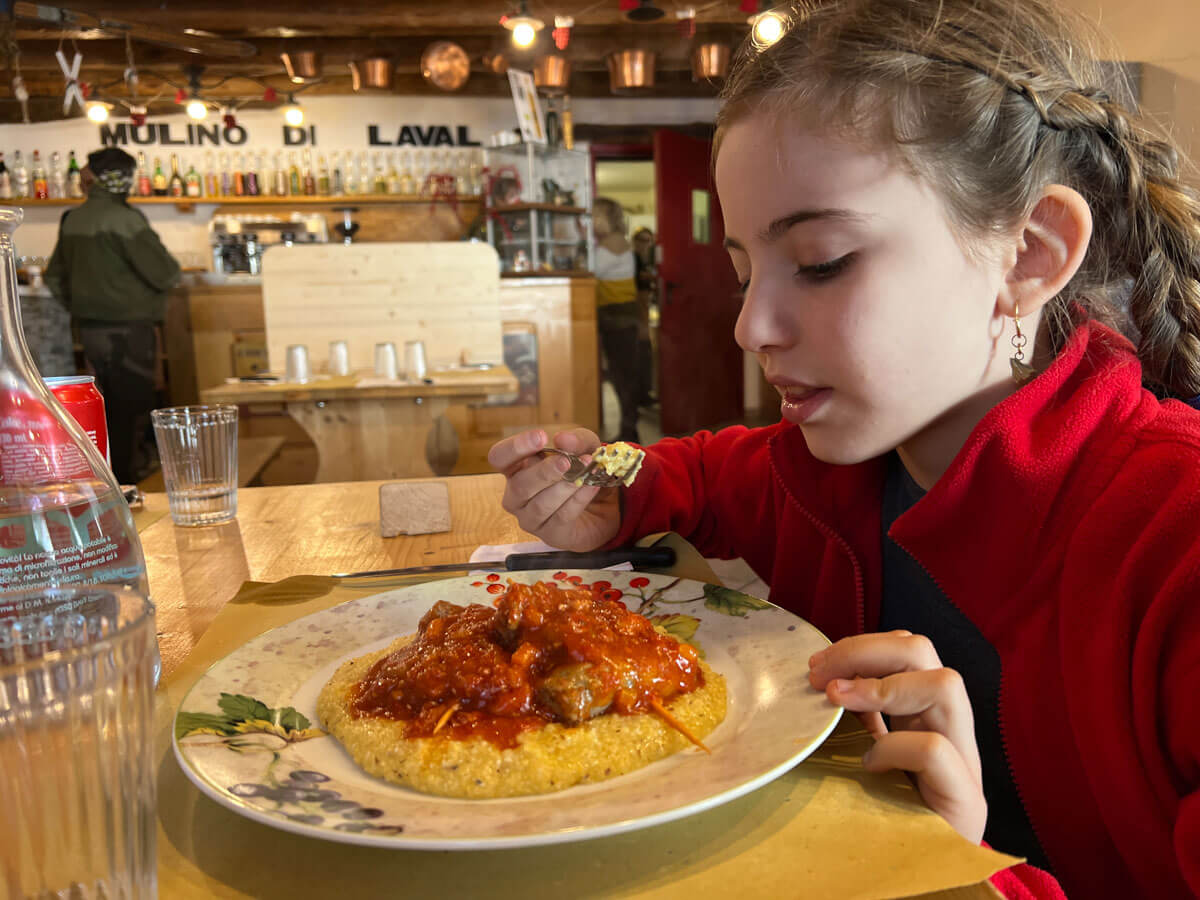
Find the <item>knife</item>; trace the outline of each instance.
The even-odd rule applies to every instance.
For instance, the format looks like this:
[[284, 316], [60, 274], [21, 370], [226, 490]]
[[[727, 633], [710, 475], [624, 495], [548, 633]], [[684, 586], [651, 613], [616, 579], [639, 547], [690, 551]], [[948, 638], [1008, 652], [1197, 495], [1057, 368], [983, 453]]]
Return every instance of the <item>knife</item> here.
[[363, 571], [333, 574], [334, 578], [412, 575], [432, 573], [482, 571], [522, 571], [544, 569], [597, 569], [628, 562], [635, 568], [665, 568], [676, 564], [676, 555], [673, 547], [644, 547], [582, 552], [560, 551], [509, 554], [502, 560], [431, 565], [392, 569]]

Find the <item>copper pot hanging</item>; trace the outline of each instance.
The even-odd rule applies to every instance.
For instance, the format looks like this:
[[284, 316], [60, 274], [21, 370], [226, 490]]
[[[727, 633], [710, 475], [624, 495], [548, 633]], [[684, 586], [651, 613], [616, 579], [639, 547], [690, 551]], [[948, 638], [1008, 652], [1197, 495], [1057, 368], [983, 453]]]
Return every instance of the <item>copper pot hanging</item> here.
[[655, 52], [646, 50], [623, 50], [610, 53], [607, 60], [610, 77], [610, 87], [613, 93], [629, 93], [653, 87], [655, 83]]
[[392, 61], [385, 57], [372, 57], [365, 59], [361, 64], [363, 85], [368, 88], [379, 89], [388, 89], [392, 86], [393, 68]]
[[288, 51], [280, 54], [288, 79], [294, 83], [302, 83], [320, 77], [320, 63], [318, 54], [312, 51]]
[[567, 92], [570, 75], [570, 62], [563, 56], [552, 54], [538, 59], [534, 66], [533, 75], [535, 86], [547, 94], [561, 94]]
[[724, 79], [728, 74], [730, 62], [730, 48], [724, 43], [708, 43], [698, 44], [692, 51], [692, 73], [694, 82], [711, 79]]

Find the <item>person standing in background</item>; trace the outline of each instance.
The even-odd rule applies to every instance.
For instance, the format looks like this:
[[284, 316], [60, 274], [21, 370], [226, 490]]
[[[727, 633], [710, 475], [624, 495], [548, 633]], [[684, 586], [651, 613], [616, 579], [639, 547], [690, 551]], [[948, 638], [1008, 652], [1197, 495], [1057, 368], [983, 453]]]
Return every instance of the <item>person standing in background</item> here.
[[637, 360], [639, 328], [639, 317], [635, 277], [636, 265], [634, 252], [625, 234], [626, 226], [624, 214], [619, 204], [610, 198], [597, 197], [593, 206], [593, 224], [597, 244], [595, 258], [597, 321], [600, 341], [604, 356], [607, 375], [616, 392], [620, 409], [620, 425], [616, 440], [634, 442], [639, 440], [637, 431], [639, 380]]
[[155, 404], [156, 329], [164, 317], [167, 291], [179, 280], [180, 268], [141, 212], [126, 203], [136, 165], [134, 157], [115, 147], [89, 153], [87, 169], [95, 180], [84, 203], [62, 219], [59, 236], [44, 279], [55, 296], [67, 306], [106, 405], [112, 467], [120, 483], [134, 483], [150, 471], [152, 456], [147, 445], [149, 413]]
[[638, 387], [638, 403], [640, 407], [650, 406], [656, 399], [654, 382], [653, 345], [651, 338], [650, 317], [651, 306], [656, 302], [657, 285], [656, 246], [654, 234], [650, 229], [643, 227], [634, 232], [632, 241], [635, 258], [635, 279], [639, 318], [637, 357], [639, 382]]

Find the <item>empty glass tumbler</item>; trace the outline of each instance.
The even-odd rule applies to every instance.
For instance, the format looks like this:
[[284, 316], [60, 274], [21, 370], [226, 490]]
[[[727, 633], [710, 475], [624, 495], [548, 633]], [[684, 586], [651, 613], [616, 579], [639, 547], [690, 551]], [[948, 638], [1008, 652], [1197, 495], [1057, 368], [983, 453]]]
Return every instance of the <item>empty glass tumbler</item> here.
[[216, 524], [234, 519], [237, 512], [238, 457], [237, 448], [237, 406], [199, 405], [158, 409], [151, 413], [172, 520], [179, 526], [196, 526]]
[[154, 758], [153, 753], [153, 665], [155, 653], [154, 607], [142, 592], [117, 585], [89, 585], [0, 593], [0, 898], [154, 898], [156, 891]]

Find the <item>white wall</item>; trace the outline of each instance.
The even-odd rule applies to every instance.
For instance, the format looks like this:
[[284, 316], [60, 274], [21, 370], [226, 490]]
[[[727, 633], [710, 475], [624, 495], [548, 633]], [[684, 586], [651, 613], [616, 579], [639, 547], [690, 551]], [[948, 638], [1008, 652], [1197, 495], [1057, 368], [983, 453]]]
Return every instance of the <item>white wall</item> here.
[[[446, 125], [453, 138], [463, 126], [472, 141], [485, 142], [492, 133], [513, 128], [516, 123], [512, 102], [507, 98], [424, 97], [373, 95], [300, 98], [306, 113], [306, 125], [316, 125], [316, 152], [389, 151], [389, 147], [372, 147], [368, 141], [368, 125], [378, 125], [380, 138], [396, 141], [402, 126]], [[716, 99], [582, 98], [571, 101], [576, 124], [686, 124], [713, 120], [718, 105]], [[82, 162], [87, 153], [101, 146], [100, 127], [82, 117], [45, 123], [0, 125], [0, 148], [11, 166], [13, 151], [21, 149], [28, 165], [33, 149], [40, 149], [46, 162], [51, 151], [66, 153], [73, 148]], [[140, 146], [131, 142], [123, 148], [134, 154], [143, 149], [150, 160], [159, 155], [166, 164], [171, 152], [179, 153], [185, 168], [193, 159], [200, 169], [206, 152], [268, 152], [299, 150], [304, 148], [284, 146], [282, 115], [273, 109], [240, 112], [238, 122], [246, 131], [246, 142], [238, 146], [163, 146], [157, 143]], [[172, 252], [207, 255], [207, 225], [215, 205], [201, 203], [193, 213], [178, 213], [173, 206], [145, 206], [141, 208]], [[52, 252], [62, 207], [27, 208], [25, 222], [14, 237], [18, 254], [47, 256]], [[151, 124], [169, 124], [171, 140], [187, 140], [187, 118], [182, 115], [149, 120]], [[113, 125], [128, 120], [113, 118]]]

